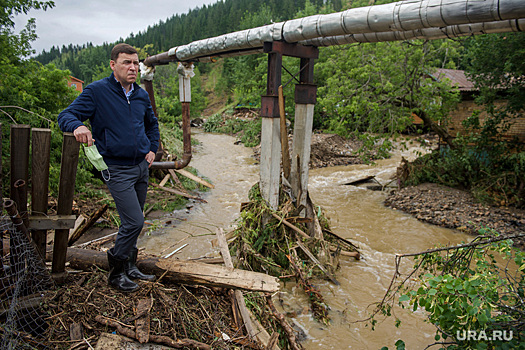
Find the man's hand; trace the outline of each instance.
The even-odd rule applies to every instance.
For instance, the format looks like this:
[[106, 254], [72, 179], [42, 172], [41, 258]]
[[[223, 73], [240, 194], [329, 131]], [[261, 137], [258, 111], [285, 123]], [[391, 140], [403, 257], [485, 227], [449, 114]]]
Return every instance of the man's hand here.
[[92, 137], [91, 131], [85, 126], [79, 126], [79, 127], [75, 129], [73, 133], [77, 141], [81, 143], [87, 143], [88, 146], [92, 146], [94, 141]]
[[151, 151], [147, 154], [146, 154], [145, 158], [149, 165], [150, 168], [152, 163], [155, 159], [155, 153]]

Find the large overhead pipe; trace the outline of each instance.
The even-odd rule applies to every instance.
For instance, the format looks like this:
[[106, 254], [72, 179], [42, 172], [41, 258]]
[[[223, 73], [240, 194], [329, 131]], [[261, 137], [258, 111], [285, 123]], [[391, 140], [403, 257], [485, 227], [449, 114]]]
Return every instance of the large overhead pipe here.
[[198, 60], [234, 52], [238, 53], [247, 50], [253, 51], [263, 47], [264, 42], [281, 41], [293, 43], [319, 38], [371, 33], [401, 32], [416, 31], [428, 28], [440, 28], [460, 25], [521, 19], [525, 18], [525, 6], [523, 0], [408, 0], [388, 4], [354, 8], [342, 12], [311, 16], [236, 32], [193, 42], [189, 44], [175, 47], [164, 53], [157, 55], [146, 64], [164, 64], [170, 61], [181, 61]]
[[331, 46], [355, 43], [365, 43], [395, 41], [419, 39], [427, 39], [431, 40], [494, 33], [518, 32], [525, 30], [525, 19], [519, 19], [515, 20], [511, 20], [448, 26], [441, 28], [430, 28], [408, 31], [384, 32], [376, 33], [354, 34], [345, 35], [312, 39], [299, 42], [300, 44], [320, 47], [323, 46]]

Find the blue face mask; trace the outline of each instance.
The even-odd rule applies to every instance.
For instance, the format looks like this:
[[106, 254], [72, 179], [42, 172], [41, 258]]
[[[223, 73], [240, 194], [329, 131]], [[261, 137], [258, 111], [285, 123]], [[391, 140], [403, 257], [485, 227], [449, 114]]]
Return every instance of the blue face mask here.
[[93, 146], [84, 146], [84, 151], [86, 155], [89, 160], [98, 171], [102, 171], [108, 169], [108, 167], [107, 166], [95, 145], [91, 145]]

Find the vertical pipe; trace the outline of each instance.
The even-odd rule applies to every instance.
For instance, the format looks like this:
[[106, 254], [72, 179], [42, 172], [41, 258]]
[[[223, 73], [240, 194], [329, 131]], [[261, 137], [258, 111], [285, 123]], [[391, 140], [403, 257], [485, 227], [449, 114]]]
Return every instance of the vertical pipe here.
[[[57, 210], [57, 215], [70, 215], [72, 211], [72, 207], [75, 185], [76, 174], [79, 154], [79, 144], [72, 133], [64, 133], [63, 140], [61, 167], [59, 186], [59, 192]], [[69, 235], [69, 229], [56, 229], [55, 233], [52, 268], [52, 273], [61, 273], [65, 271], [65, 267], [67, 252], [67, 247]]]
[[16, 195], [16, 190], [14, 186], [15, 182], [20, 179], [28, 183], [29, 165], [30, 134], [31, 129], [29, 125], [11, 125], [11, 167], [10, 190], [11, 199]]
[[[3, 206], [10, 218], [13, 224], [15, 232], [10, 234], [9, 259], [12, 271], [16, 273], [25, 270], [23, 244], [23, 237], [28, 237], [28, 232], [26, 226], [24, 226], [22, 219], [19, 214], [14, 200], [8, 199], [3, 202]], [[21, 235], [17, 233], [23, 233]]]
[[[153, 87], [152, 80], [143, 79], [141, 82], [143, 85], [145, 89], [148, 94], [149, 98], [155, 117], [159, 118], [158, 117], [158, 116], [155, 99], [154, 95], [154, 91]], [[155, 157], [155, 161], [160, 161], [164, 155], [164, 151], [161, 140], [159, 138], [159, 148], [156, 153]]]
[[[32, 131], [32, 206], [32, 215], [38, 216], [47, 214], [48, 202], [49, 174], [50, 160], [51, 136], [51, 129], [34, 128]], [[32, 237], [41, 255], [45, 256], [47, 240], [47, 230], [36, 230], [32, 232]]]
[[[179, 96], [182, 107], [182, 118], [183, 140], [183, 153], [182, 158], [172, 162], [160, 162], [162, 155], [162, 153], [159, 158], [159, 153], [158, 151], [155, 160], [150, 167], [152, 169], [181, 169], [187, 166], [190, 162], [192, 157], [191, 142], [190, 104], [191, 100], [191, 77], [184, 74], [179, 74]], [[152, 81], [144, 80], [145, 87], [148, 92], [153, 107], [156, 115], [156, 109], [154, 99], [154, 95]], [[192, 67], [186, 63], [188, 69]]]

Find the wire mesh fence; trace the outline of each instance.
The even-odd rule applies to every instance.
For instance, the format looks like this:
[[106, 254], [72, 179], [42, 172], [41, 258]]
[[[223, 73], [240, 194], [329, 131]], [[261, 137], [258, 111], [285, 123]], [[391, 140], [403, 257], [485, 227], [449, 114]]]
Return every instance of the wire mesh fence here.
[[46, 348], [43, 344], [43, 337], [48, 325], [40, 308], [46, 292], [53, 287], [53, 282], [43, 260], [26, 234], [11, 222], [8, 217], [3, 217], [0, 223], [2, 238], [0, 242], [0, 335], [0, 350]]

